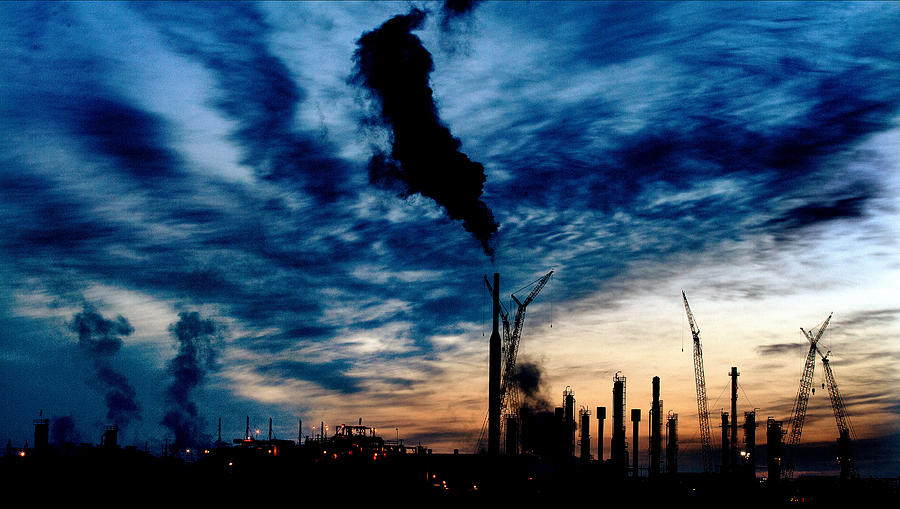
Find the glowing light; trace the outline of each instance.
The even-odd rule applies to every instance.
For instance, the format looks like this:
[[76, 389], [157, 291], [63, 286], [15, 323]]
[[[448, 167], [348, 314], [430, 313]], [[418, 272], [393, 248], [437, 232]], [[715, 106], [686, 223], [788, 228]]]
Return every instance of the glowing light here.
[[20, 457], [25, 457], [26, 454], [25, 451], [20, 451], [19, 454]]

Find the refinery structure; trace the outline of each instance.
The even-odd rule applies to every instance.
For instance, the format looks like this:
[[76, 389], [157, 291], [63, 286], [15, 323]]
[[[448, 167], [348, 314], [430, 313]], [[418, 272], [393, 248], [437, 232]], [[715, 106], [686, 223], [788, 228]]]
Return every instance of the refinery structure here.
[[[897, 499], [897, 480], [866, 479], [857, 469], [853, 445], [857, 438], [829, 361], [830, 351], [823, 352], [819, 345], [832, 317], [803, 334], [810, 344], [790, 416], [762, 416], [760, 408], [742, 409], [738, 396], [739, 367], [730, 367], [730, 411], [722, 410], [718, 426], [710, 424], [700, 330], [683, 291], [682, 301], [691, 332], [698, 421], [679, 420], [677, 410], [664, 408], [664, 381], [657, 376], [649, 380], [630, 380], [620, 371], [609, 381], [610, 407], [579, 403], [571, 386], [560, 390], [559, 406], [550, 411], [529, 406], [517, 378], [517, 355], [528, 305], [533, 302], [553, 275], [553, 270], [525, 286], [523, 295], [510, 294], [516, 309], [504, 308], [500, 298], [500, 273], [483, 281], [492, 298], [492, 329], [489, 341], [487, 414], [475, 445], [446, 454], [434, 454], [427, 444], [407, 444], [398, 435], [389, 438], [361, 418], [329, 428], [323, 421], [305, 429], [302, 421], [296, 422], [296, 440], [274, 437], [271, 418], [266, 439], [252, 432], [248, 416], [243, 436], [223, 440], [219, 418], [217, 439], [199, 449], [183, 449], [167, 442], [161, 451], [119, 446], [117, 426], [105, 426], [98, 443], [49, 444], [49, 420], [40, 415], [35, 421], [32, 443], [15, 447], [9, 439], [2, 460], [2, 477], [23, 486], [48, 482], [91, 483], [97, 475], [126, 487], [147, 481], [180, 482], [217, 489], [262, 478], [330, 490], [351, 498], [388, 487], [406, 495], [534, 501], [541, 500], [638, 500], [653, 502], [688, 500], [703, 504], [724, 503], [731, 499], [772, 504], [810, 503], [824, 505], [838, 501], [880, 501]], [[817, 361], [821, 363], [837, 429], [834, 448], [840, 476], [812, 479], [794, 475], [802, 453], [802, 435]], [[679, 436], [699, 436], [700, 472], [687, 471], [679, 465]], [[647, 410], [627, 400], [627, 386], [648, 383], [653, 397]], [[646, 451], [650, 461], [641, 465], [638, 454]], [[649, 443], [640, 443], [642, 429]], [[765, 436], [764, 445], [758, 444], [757, 435]]]

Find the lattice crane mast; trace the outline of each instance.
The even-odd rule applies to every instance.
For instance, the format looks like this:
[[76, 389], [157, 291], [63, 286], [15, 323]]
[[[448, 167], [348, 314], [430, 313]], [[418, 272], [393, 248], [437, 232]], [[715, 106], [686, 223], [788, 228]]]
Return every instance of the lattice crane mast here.
[[509, 332], [508, 321], [504, 323], [505, 340], [503, 346], [503, 355], [504, 363], [501, 380], [501, 407], [507, 414], [518, 415], [520, 402], [519, 397], [519, 386], [515, 378], [515, 371], [518, 347], [524, 323], [524, 319], [527, 306], [534, 300], [549, 280], [554, 271], [552, 270], [545, 275], [523, 288], [534, 285], [532, 289], [524, 301], [520, 301], [513, 293], [511, 297], [517, 306], [516, 314], [514, 319], [512, 333]]
[[705, 379], [702, 356], [702, 350], [699, 329], [696, 324], [685, 294], [683, 290], [683, 300], [693, 339], [693, 356], [698, 409], [702, 459], [705, 472], [713, 472], [713, 458], [711, 444], [711, 437]]
[[800, 384], [791, 415], [791, 426], [788, 437], [787, 446], [788, 460], [782, 473], [782, 478], [789, 479], [793, 477], [794, 465], [793, 457], [800, 440], [803, 426], [805, 421], [814, 372], [817, 345], [829, 323], [833, 313], [816, 330], [808, 331], [801, 329], [804, 335], [810, 342], [810, 348], [805, 362]]
[[[503, 328], [502, 356], [503, 362], [500, 393], [500, 407], [505, 414], [518, 416], [519, 410], [519, 387], [515, 379], [515, 370], [518, 346], [523, 328], [525, 314], [527, 307], [537, 296], [555, 271], [551, 270], [547, 274], [523, 287], [519, 290], [533, 287], [525, 300], [521, 301], [515, 296], [515, 292], [510, 295], [517, 307], [512, 329], [510, 328], [509, 311], [501, 304], [499, 313]], [[479, 450], [485, 434], [487, 421], [485, 421], [475, 451]], [[486, 275], [484, 281], [489, 293], [493, 293], [492, 286]]]
[[839, 443], [842, 443], [841, 450], [842, 474], [844, 471], [844, 464], [847, 464], [847, 475], [854, 477], [858, 476], [852, 456], [850, 445], [851, 440], [857, 440], [857, 438], [836, 383], [828, 356], [832, 353], [829, 351], [823, 356], [819, 350], [822, 361], [825, 374], [825, 383], [827, 387], [834, 415], [839, 433]]

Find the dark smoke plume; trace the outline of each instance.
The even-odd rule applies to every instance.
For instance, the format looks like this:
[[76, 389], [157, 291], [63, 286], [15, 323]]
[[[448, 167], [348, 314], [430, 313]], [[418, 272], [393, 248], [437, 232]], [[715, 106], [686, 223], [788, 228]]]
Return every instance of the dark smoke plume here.
[[201, 318], [197, 312], [181, 312], [179, 321], [170, 326], [170, 332], [175, 340], [178, 348], [178, 354], [168, 363], [167, 370], [173, 379], [166, 392], [168, 409], [161, 423], [175, 435], [173, 449], [178, 451], [199, 445], [202, 426], [196, 404], [191, 399], [192, 391], [202, 384], [208, 371], [215, 368], [216, 327], [213, 321]]
[[132, 334], [134, 329], [122, 315], [113, 320], [106, 319], [89, 304], [85, 303], [81, 312], [75, 315], [70, 325], [71, 330], [78, 335], [78, 348], [93, 362], [94, 374], [92, 380], [96, 382], [106, 391], [105, 398], [107, 409], [107, 418], [122, 429], [134, 419], [140, 419], [140, 408], [136, 401], [136, 392], [124, 375], [113, 369], [112, 364], [113, 357], [122, 347], [122, 337]]
[[390, 155], [376, 154], [369, 163], [369, 178], [373, 184], [397, 191], [402, 197], [419, 194], [433, 199], [444, 208], [451, 219], [462, 221], [465, 229], [473, 234], [488, 255], [493, 257], [493, 243], [498, 227], [491, 211], [480, 198], [486, 178], [482, 164], [472, 161], [459, 150], [461, 143], [440, 120], [429, 83], [429, 76], [434, 67], [431, 55], [411, 31], [420, 28], [424, 22], [426, 13], [414, 8], [409, 14], [395, 16], [373, 31], [364, 33], [357, 42], [358, 47], [355, 53], [356, 69], [352, 81], [368, 90], [381, 106], [381, 120], [392, 128], [392, 151]]
[[441, 25], [445, 26], [453, 20], [457, 18], [463, 17], [471, 13], [480, 1], [478, 0], [444, 0], [441, 11]]
[[515, 380], [519, 388], [522, 407], [534, 412], [548, 411], [552, 409], [552, 404], [544, 394], [544, 387], [543, 374], [539, 365], [533, 362], [527, 361], [517, 363], [514, 374]]
[[53, 423], [51, 427], [50, 434], [52, 443], [59, 445], [63, 445], [67, 443], [77, 443], [81, 441], [81, 437], [75, 428], [74, 419], [70, 416], [61, 416], [53, 419]]

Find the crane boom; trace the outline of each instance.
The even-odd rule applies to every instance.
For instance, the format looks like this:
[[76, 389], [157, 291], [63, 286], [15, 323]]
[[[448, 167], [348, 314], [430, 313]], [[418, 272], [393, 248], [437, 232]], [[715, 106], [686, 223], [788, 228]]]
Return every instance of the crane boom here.
[[810, 347], [805, 361], [804, 368], [791, 416], [791, 426], [788, 438], [787, 446], [788, 460], [781, 476], [786, 479], [792, 478], [794, 467], [793, 456], [800, 439], [806, 415], [814, 371], [817, 345], [830, 321], [832, 315], [831, 313], [815, 334], [811, 331], [801, 330], [806, 338], [810, 341]]
[[554, 271], [552, 270], [537, 280], [532, 289], [523, 302], [513, 295], [510, 297], [518, 304], [511, 333], [509, 330], [508, 320], [504, 320], [505, 335], [504, 340], [504, 367], [501, 380], [501, 408], [505, 408], [508, 414], [518, 414], [519, 404], [518, 386], [515, 379], [515, 372], [517, 352], [527, 307], [537, 296], [549, 280]]
[[834, 415], [839, 433], [839, 439], [842, 470], [842, 476], [846, 475], [850, 477], [859, 477], [857, 472], [851, 449], [851, 440], [856, 441], [857, 437], [851, 423], [836, 383], [829, 359], [830, 351], [823, 355], [819, 352], [822, 357], [822, 361], [825, 374], [826, 385], [828, 390]]
[[683, 300], [693, 339], [693, 355], [699, 419], [702, 458], [705, 472], [713, 472], [713, 463], [711, 444], [711, 439], [705, 379], [702, 356], [702, 350], [700, 338], [700, 333], [690, 309], [686, 296], [683, 290]]
[[[837, 386], [828, 356], [832, 352], [827, 352], [822, 358], [823, 367], [825, 372], [825, 378], [835, 418], [839, 433], [846, 432], [855, 440], [857, 439], [855, 432], [850, 421], [849, 415], [847, 413], [840, 393]], [[819, 351], [820, 356], [822, 351]]]
[[[501, 303], [499, 313], [503, 328], [502, 356], [504, 360], [504, 366], [502, 371], [500, 393], [500, 408], [505, 410], [505, 413], [518, 415], [519, 405], [518, 387], [514, 375], [518, 346], [524, 322], [524, 317], [527, 306], [533, 301], [549, 280], [554, 271], [551, 271], [526, 287], [535, 285], [524, 301], [519, 301], [514, 294], [510, 296], [518, 306], [514, 320], [514, 328], [510, 328], [509, 313]], [[487, 419], [486, 417], [475, 447], [476, 452], [481, 448], [487, 428]], [[485, 275], [484, 282], [489, 292], [494, 292], [491, 284]]]

